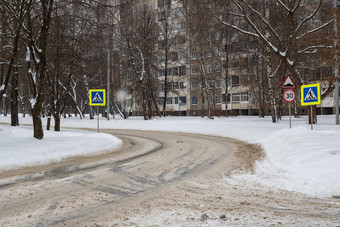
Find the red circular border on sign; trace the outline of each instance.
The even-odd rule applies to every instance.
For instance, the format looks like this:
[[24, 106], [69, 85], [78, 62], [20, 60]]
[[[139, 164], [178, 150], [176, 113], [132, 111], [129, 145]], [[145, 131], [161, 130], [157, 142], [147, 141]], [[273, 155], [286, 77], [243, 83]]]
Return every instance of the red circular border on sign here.
[[[284, 94], [283, 92], [283, 97], [286, 102], [290, 103], [294, 101], [295, 101], [296, 97], [296, 94], [294, 90], [288, 89], [289, 90], [285, 90]], [[294, 99], [291, 101], [286, 100], [285, 95], [287, 92], [288, 92], [291, 91], [294, 93]]]

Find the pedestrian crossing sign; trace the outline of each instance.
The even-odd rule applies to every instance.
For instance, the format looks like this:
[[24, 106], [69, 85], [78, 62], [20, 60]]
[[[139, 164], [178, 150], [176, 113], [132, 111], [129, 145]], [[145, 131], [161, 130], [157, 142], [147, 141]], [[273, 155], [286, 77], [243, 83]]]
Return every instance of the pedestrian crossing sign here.
[[317, 105], [321, 103], [321, 97], [320, 84], [311, 84], [309, 85], [305, 85], [301, 86], [301, 106], [313, 105]]
[[92, 106], [105, 106], [106, 104], [106, 96], [105, 89], [91, 89], [89, 92], [89, 105]]

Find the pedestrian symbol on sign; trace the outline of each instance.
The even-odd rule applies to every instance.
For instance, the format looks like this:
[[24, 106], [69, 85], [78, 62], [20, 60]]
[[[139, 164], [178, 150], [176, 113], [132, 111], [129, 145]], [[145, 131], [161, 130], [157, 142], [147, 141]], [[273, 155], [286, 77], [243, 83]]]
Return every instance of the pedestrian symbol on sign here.
[[92, 104], [93, 103], [103, 102], [103, 100], [99, 94], [98, 92], [97, 92], [92, 100]]
[[312, 89], [313, 88], [309, 88], [309, 89], [306, 96], [305, 96], [304, 100], [307, 101], [317, 101], [317, 98]]

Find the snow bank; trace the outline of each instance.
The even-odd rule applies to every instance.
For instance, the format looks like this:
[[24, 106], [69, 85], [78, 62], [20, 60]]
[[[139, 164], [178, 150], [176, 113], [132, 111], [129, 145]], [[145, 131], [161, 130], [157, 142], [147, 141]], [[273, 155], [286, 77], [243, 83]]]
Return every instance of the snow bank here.
[[12, 127], [4, 125], [0, 125], [0, 169], [7, 169], [16, 168], [21, 166], [25, 166], [41, 164], [45, 164], [52, 161], [57, 161], [67, 157], [70, 157], [78, 155], [85, 155], [96, 152], [99, 152], [106, 149], [110, 149], [118, 147], [123, 142], [119, 139], [109, 134], [91, 132], [76, 130], [65, 130], [62, 132], [45, 131], [45, 136], [43, 140], [38, 140], [33, 138], [33, 132], [31, 127]]
[[[335, 125], [334, 116], [318, 116], [318, 125], [314, 126], [313, 132], [307, 124], [307, 117], [295, 118], [292, 119], [292, 129], [289, 128], [288, 118], [283, 118], [283, 120], [276, 124], [271, 123], [270, 118], [261, 119], [257, 117], [244, 117], [216, 118], [212, 120], [206, 118], [194, 117], [176, 117], [156, 118], [152, 120], [146, 121], [136, 117], [127, 120], [119, 119], [108, 121], [103, 118], [100, 123], [100, 128], [116, 129], [154, 130], [165, 131], [173, 131], [206, 134], [229, 137], [253, 143], [261, 144], [264, 149], [266, 156], [264, 160], [256, 165], [256, 174], [252, 175], [248, 174], [234, 177], [247, 181], [254, 181], [274, 187], [296, 191], [315, 196], [321, 196], [340, 195], [340, 127]], [[96, 121], [87, 119], [80, 120], [77, 118], [62, 119], [62, 127], [96, 128]], [[20, 118], [21, 123], [31, 123], [31, 118]], [[10, 122], [9, 118], [0, 118], [1, 122]], [[2, 143], [0, 143], [0, 147], [2, 151]]]

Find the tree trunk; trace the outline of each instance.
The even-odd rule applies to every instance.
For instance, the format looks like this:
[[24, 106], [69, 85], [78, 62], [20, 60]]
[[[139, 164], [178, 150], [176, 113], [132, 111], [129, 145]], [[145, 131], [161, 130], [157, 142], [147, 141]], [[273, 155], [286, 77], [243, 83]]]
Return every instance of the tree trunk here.
[[47, 123], [46, 130], [49, 131], [50, 130], [51, 120], [51, 116], [49, 113], [49, 116], [47, 118]]
[[165, 21], [164, 30], [165, 28], [165, 54], [165, 66], [164, 73], [165, 77], [164, 84], [164, 93], [163, 110], [163, 117], [167, 116], [166, 115], [166, 104], [168, 92], [168, 60], [169, 44], [168, 35], [169, 37], [168, 30], [168, 18], [166, 18]]
[[204, 111], [204, 97], [203, 82], [201, 85], [201, 118], [204, 118], [204, 114], [205, 116]]
[[32, 115], [34, 131], [34, 138], [38, 139], [42, 139], [44, 135], [43, 130], [41, 116], [41, 108], [39, 108], [35, 106], [32, 110]]
[[16, 69], [14, 75], [12, 75], [11, 84], [11, 126], [19, 126], [18, 108], [18, 73]]
[[60, 120], [61, 122], [60, 118], [60, 114], [58, 113], [54, 115], [55, 124], [54, 129], [54, 131], [60, 131]]

